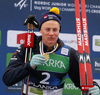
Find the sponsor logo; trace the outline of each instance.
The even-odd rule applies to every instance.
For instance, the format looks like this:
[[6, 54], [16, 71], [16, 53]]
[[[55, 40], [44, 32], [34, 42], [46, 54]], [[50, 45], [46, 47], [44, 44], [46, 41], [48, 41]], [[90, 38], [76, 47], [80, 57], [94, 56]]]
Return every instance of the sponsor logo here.
[[61, 68], [67, 69], [66, 68], [63, 62], [61, 61], [54, 60], [52, 59], [48, 59], [43, 65], [55, 67], [56, 69], [56, 67]]
[[11, 58], [11, 60], [17, 60], [17, 58]]
[[17, 44], [23, 44], [25, 41], [25, 33], [21, 33], [23, 34], [17, 34]]
[[27, 31], [20, 31], [12, 30], [8, 30], [7, 33], [7, 46], [10, 47], [19, 47], [21, 43], [22, 44], [24, 42], [25, 38], [25, 34], [23, 34]]
[[31, 42], [31, 36], [32, 35], [28, 34], [27, 45], [28, 46], [30, 46]]
[[100, 62], [99, 64], [96, 60], [95, 62], [95, 67], [100, 67]]
[[76, 18], [77, 31], [78, 43], [79, 46], [82, 46], [82, 41], [81, 28], [80, 19], [78, 18]]
[[49, 90], [47, 89], [51, 90], [59, 88], [56, 86], [49, 86], [41, 84], [37, 84], [32, 82], [29, 82], [29, 85], [37, 88], [45, 89]]
[[69, 50], [65, 48], [62, 48], [61, 53], [61, 54], [68, 55], [68, 52]]
[[61, 93], [66, 94], [67, 92], [67, 95], [73, 95], [74, 92], [74, 95], [81, 95], [81, 90], [79, 88], [75, 86], [73, 82], [72, 83], [71, 79], [67, 78], [66, 77], [65, 82], [63, 89], [63, 92]]
[[85, 60], [86, 58], [86, 63], [90, 63], [91, 62], [90, 58], [90, 54], [86, 54], [88, 53], [84, 54], [86, 55]]
[[47, 14], [46, 16], [45, 14], [44, 19], [47, 18]]
[[96, 35], [94, 35], [93, 38], [93, 43], [92, 47], [93, 51], [98, 52], [100, 52], [100, 36]]
[[49, 17], [49, 19], [53, 19], [53, 17]]
[[21, 92], [22, 82], [22, 81], [19, 82], [11, 86], [7, 87], [6, 86], [6, 91], [9, 92], [19, 92], [20, 93]]
[[96, 46], [100, 46], [100, 39], [95, 39], [95, 44]]
[[76, 34], [70, 34], [64, 33], [60, 33], [59, 36], [60, 40], [61, 38], [62, 40], [64, 43], [64, 44], [69, 46], [75, 49], [76, 50], [78, 50], [77, 45], [77, 38]]
[[65, 82], [64, 89], [68, 89], [69, 91], [69, 89], [74, 90], [78, 90], [77, 86], [76, 88], [75, 85], [72, 83], [70, 83], [66, 84]]
[[77, 41], [73, 40], [63, 40], [65, 44], [66, 43], [70, 43], [71, 44], [76, 43], [77, 45]]
[[29, 5], [25, 3], [28, 1], [26, 0], [21, 0], [17, 3], [14, 3], [14, 7], [19, 7], [20, 11], [22, 8], [25, 8]]
[[79, 53], [79, 63], [83, 63], [84, 61], [84, 59], [83, 54]]
[[27, 48], [34, 47], [34, 33], [26, 33], [25, 40], [24, 47], [29, 47]]
[[93, 58], [93, 71], [96, 73], [100, 73], [100, 58]]
[[85, 46], [89, 46], [88, 39], [88, 35], [87, 26], [87, 22], [85, 18], [82, 19], [83, 23], [83, 27], [84, 37], [84, 42]]
[[17, 60], [16, 56], [17, 52], [15, 52], [13, 58], [12, 56], [11, 60]]

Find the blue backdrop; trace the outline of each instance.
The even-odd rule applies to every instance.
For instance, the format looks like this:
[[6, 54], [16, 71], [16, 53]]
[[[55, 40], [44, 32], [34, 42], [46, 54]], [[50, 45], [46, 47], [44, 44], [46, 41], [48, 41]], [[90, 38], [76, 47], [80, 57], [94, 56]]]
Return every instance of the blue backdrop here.
[[[2, 77], [8, 62], [9, 62], [9, 55], [11, 56], [15, 51], [17, 48], [16, 46], [12, 45], [10, 45], [10, 43], [9, 39], [12, 40], [14, 39], [13, 36], [9, 36], [9, 35], [13, 35], [12, 34], [11, 30], [15, 31], [16, 34], [16, 31], [27, 31], [27, 27], [23, 25], [25, 19], [30, 15], [36, 15], [37, 20], [39, 21], [40, 14], [44, 12], [44, 11], [48, 11], [50, 8], [54, 7], [58, 7], [60, 10], [60, 14], [62, 18], [62, 22], [61, 33], [71, 34], [75, 34], [76, 33], [75, 16], [75, 9], [74, 0], [40, 0], [42, 1], [38, 0], [2, 0], [4, 1], [0, 1], [0, 95], [20, 95], [20, 89], [18, 89], [16, 88], [17, 86], [20, 87], [20, 83], [17, 84], [13, 86], [13, 88], [15, 87], [15, 89], [10, 88], [6, 86], [5, 85], [2, 81]], [[93, 71], [93, 78], [99, 82], [100, 78], [100, 1], [98, 0], [86, 0], [87, 18], [88, 27], [89, 37], [90, 48], [92, 69]], [[35, 28], [35, 31], [38, 32], [38, 29]], [[67, 37], [66, 38], [67, 40]]]

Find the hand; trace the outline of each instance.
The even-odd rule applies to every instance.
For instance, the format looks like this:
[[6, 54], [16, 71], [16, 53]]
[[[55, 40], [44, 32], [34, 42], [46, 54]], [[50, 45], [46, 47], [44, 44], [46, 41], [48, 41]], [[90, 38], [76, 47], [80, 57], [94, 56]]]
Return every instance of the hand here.
[[30, 65], [33, 69], [34, 65], [41, 65], [45, 63], [45, 61], [46, 61], [44, 56], [40, 54], [36, 54], [35, 56], [34, 54], [30, 62]]
[[28, 16], [24, 23], [24, 25], [27, 25], [27, 23], [33, 24], [36, 28], [39, 28], [39, 24], [37, 20], [36, 21], [36, 16], [35, 15], [32, 15]]
[[94, 95], [100, 95], [100, 91], [98, 86], [93, 86], [95, 87], [89, 88], [89, 94]]

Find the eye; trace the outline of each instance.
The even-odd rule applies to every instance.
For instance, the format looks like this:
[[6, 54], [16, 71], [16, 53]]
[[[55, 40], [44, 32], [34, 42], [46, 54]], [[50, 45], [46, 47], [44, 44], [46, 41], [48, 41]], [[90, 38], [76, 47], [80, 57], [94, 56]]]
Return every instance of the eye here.
[[47, 28], [44, 30], [49, 31], [50, 31], [50, 28]]
[[56, 28], [53, 29], [54, 33], [55, 32], [59, 30]]

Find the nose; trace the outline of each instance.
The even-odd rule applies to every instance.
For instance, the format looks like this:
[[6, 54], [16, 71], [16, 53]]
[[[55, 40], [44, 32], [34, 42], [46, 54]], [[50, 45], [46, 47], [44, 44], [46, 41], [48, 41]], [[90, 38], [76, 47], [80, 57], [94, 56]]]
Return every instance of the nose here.
[[52, 35], [54, 34], [53, 30], [50, 30], [49, 34]]

